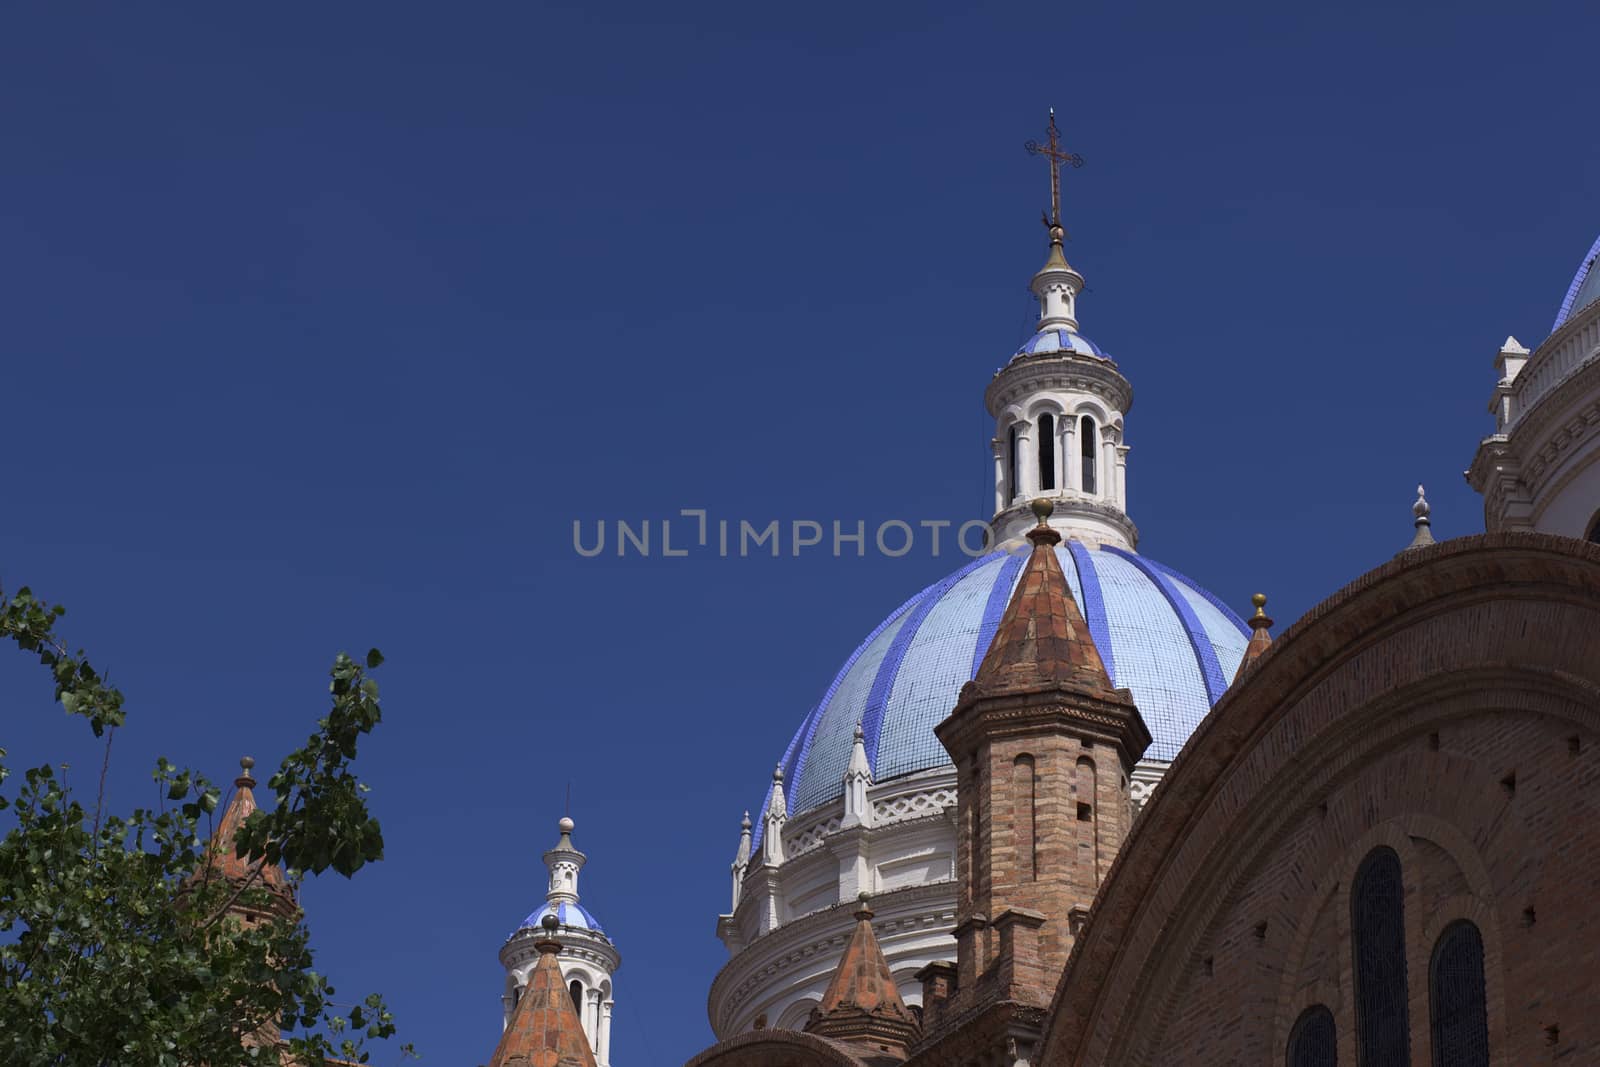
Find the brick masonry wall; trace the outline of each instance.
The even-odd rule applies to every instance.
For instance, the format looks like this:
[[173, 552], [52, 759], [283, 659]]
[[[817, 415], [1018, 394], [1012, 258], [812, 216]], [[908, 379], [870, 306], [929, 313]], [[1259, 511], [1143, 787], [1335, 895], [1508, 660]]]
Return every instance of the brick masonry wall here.
[[1283, 1063], [1290, 1028], [1306, 1005], [1324, 1003], [1336, 1018], [1339, 1063], [1356, 1064], [1349, 888], [1360, 861], [1379, 844], [1393, 848], [1402, 861], [1412, 1063], [1432, 1063], [1428, 981], [1430, 956], [1440, 931], [1455, 918], [1470, 918], [1483, 933], [1490, 1040], [1494, 1064], [1600, 1063], [1600, 1016], [1592, 1008], [1600, 974], [1600, 581], [1600, 550], [1538, 535], [1495, 535], [1449, 543], [1386, 566], [1337, 594], [1284, 636], [1202, 726], [1151, 801], [1108, 881], [1057, 992], [1040, 1063], [1050, 1065]]

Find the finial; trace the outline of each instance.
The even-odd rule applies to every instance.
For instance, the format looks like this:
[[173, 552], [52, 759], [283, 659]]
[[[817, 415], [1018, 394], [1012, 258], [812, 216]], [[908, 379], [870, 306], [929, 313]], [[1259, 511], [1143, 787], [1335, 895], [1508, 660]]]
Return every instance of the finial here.
[[870, 906], [870, 894], [864, 890], [858, 894], [858, 906], [852, 917], [859, 921], [869, 921], [874, 917], [874, 913]]
[[561, 834], [566, 835], [571, 834], [575, 827], [574, 821], [569, 817], [564, 816], [558, 822], [558, 828]]
[[1270, 630], [1274, 621], [1265, 613], [1266, 595], [1258, 592], [1252, 595], [1251, 600], [1255, 610], [1247, 622], [1252, 632], [1242, 658], [1234, 676], [1235, 684], [1240, 679], [1258, 658], [1270, 648], [1272, 641]]
[[1038, 520], [1038, 524], [1027, 532], [1027, 537], [1035, 546], [1060, 544], [1061, 536], [1057, 531], [1048, 525], [1048, 519], [1055, 509], [1052, 501], [1046, 497], [1040, 497], [1033, 500], [1029, 506]]
[[1426, 500], [1424, 488], [1420, 483], [1417, 488], [1417, 498], [1412, 507], [1416, 532], [1408, 549], [1414, 549], [1428, 546], [1437, 543], [1431, 532], [1430, 512], [1432, 508]]
[[252, 787], [256, 786], [256, 781], [250, 771], [255, 764], [254, 758], [247, 755], [240, 758], [239, 762], [241, 769], [241, 774], [235, 781], [235, 787]]
[[773, 778], [774, 782], [781, 783], [784, 778], [781, 763], [775, 767]]
[[548, 912], [541, 918], [540, 923], [543, 933], [541, 939], [535, 942], [535, 947], [540, 953], [547, 954], [560, 953], [562, 946], [554, 937], [559, 926], [559, 920], [553, 912]]
[[741, 821], [741, 830], [747, 832], [751, 830], [752, 824], [750, 817], [750, 813], [746, 810]]
[[862, 722], [858, 720], [857, 724], [855, 725], [853, 737], [855, 741], [860, 742], [864, 741], [864, 730]]

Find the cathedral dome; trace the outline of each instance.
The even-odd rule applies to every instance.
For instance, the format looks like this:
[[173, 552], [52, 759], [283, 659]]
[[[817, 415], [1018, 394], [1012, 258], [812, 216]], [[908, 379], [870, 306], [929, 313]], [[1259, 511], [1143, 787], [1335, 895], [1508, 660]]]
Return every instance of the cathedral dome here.
[[[797, 815], [839, 798], [857, 723], [861, 723], [874, 782], [948, 765], [948, 758], [933, 730], [954, 709], [961, 687], [976, 674], [1020, 574], [1027, 555], [998, 551], [975, 560], [914, 596], [867, 636], [847, 660], [820, 701], [800, 727], [781, 759], [788, 812]], [[1094, 548], [1070, 539], [1055, 549], [1074, 597], [1115, 686], [1129, 688], [1154, 739], [1145, 758], [1169, 762], [1229, 684], [1241, 661], [1250, 631], [1243, 621], [1212, 595], [1172, 569], [1136, 553], [1109, 546]]]
[[1111, 358], [1099, 346], [1083, 335], [1067, 328], [1039, 329], [1016, 351], [1015, 356], [1070, 353], [1101, 358]]
[[1600, 269], [1596, 269], [1597, 260], [1600, 260], [1600, 238], [1597, 238], [1585, 256], [1568, 287], [1551, 332], [1561, 327], [1572, 315], [1600, 298]]
[[603, 934], [603, 929], [592, 913], [576, 902], [546, 902], [527, 917], [521, 925], [519, 929], [539, 929], [543, 915], [554, 914], [561, 926], [571, 929], [586, 930]]

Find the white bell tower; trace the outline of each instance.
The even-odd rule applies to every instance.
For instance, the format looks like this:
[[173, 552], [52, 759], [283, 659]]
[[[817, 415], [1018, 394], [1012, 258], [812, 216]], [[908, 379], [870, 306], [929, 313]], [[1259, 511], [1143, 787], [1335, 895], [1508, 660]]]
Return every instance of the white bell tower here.
[[[503, 1025], [508, 1025], [518, 999], [539, 957], [537, 943], [551, 936], [561, 944], [557, 960], [599, 1067], [611, 1067], [611, 1023], [614, 1006], [613, 975], [620, 966], [620, 954], [591, 912], [580, 905], [578, 878], [588, 859], [572, 843], [573, 820], [564, 816], [558, 823], [559, 841], [541, 857], [548, 870], [548, 886], [545, 902], [529, 916], [500, 950], [500, 961], [507, 971], [503, 998]], [[540, 926], [546, 915], [553, 915], [558, 923], [552, 936]]]
[[1047, 144], [1028, 143], [1029, 150], [1048, 159], [1051, 171], [1051, 210], [1048, 216], [1049, 250], [1046, 262], [1029, 283], [1041, 306], [1036, 331], [994, 377], [985, 392], [986, 408], [997, 424], [992, 446], [995, 514], [990, 522], [998, 545], [1016, 544], [1037, 521], [1029, 507], [1032, 500], [1047, 496], [1055, 505], [1048, 523], [1067, 539], [1134, 550], [1138, 531], [1127, 515], [1127, 445], [1124, 439], [1124, 418], [1132, 403], [1132, 389], [1111, 358], [1079, 331], [1076, 302], [1085, 279], [1065, 260], [1060, 212], [1060, 165], [1081, 165], [1082, 159], [1062, 149], [1052, 110]]

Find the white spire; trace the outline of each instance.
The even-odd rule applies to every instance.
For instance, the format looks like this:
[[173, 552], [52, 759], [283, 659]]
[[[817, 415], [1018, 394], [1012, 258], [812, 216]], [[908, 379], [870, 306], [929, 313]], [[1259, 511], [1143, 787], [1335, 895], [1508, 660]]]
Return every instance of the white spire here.
[[1419, 484], [1417, 488], [1417, 499], [1412, 507], [1414, 517], [1415, 535], [1408, 549], [1414, 549], [1428, 546], [1437, 543], [1431, 532], [1430, 514], [1432, 509], [1425, 498], [1424, 487]]
[[544, 853], [542, 858], [549, 870], [549, 886], [546, 899], [552, 903], [578, 903], [578, 875], [586, 861], [586, 855], [574, 847], [571, 836], [575, 823], [568, 817], [563, 817], [557, 822], [560, 835], [557, 845]]
[[872, 782], [872, 774], [865, 748], [863, 725], [859, 721], [855, 728], [851, 755], [844, 776], [844, 814], [841, 826], [871, 826], [872, 810], [867, 798], [867, 791]]
[[729, 912], [737, 910], [741, 895], [744, 876], [748, 868], [751, 854], [752, 825], [748, 810], [742, 817], [740, 838], [735, 858], [731, 866], [732, 882], [732, 904]]
[[762, 852], [762, 863], [771, 866], [780, 866], [784, 861], [782, 835], [787, 816], [783, 785], [783, 772], [780, 764], [774, 771], [772, 792], [764, 818]]

